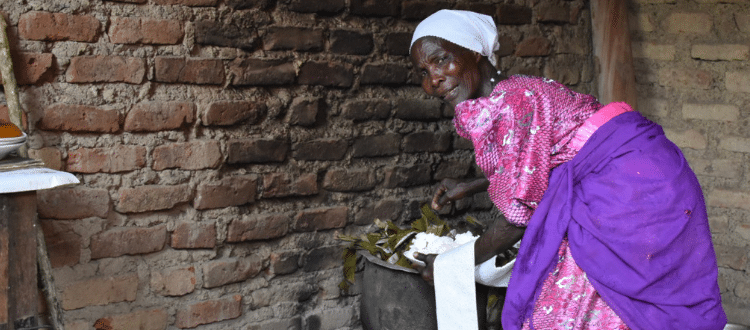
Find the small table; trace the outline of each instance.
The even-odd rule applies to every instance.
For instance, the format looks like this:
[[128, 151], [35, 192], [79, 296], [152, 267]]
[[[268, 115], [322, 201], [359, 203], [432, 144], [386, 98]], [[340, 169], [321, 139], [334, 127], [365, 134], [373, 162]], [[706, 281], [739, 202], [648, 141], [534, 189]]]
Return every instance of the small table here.
[[0, 329], [14, 329], [36, 325], [39, 300], [37, 282], [37, 236], [35, 227], [37, 223], [37, 202], [36, 191], [67, 185], [78, 184], [79, 180], [71, 174], [42, 167], [43, 163], [35, 160], [23, 158], [11, 158], [0, 161]]

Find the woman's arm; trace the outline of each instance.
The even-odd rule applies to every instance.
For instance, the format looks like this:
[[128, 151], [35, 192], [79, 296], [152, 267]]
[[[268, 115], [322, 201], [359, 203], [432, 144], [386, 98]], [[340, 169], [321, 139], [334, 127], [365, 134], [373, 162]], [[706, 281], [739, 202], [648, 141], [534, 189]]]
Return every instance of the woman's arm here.
[[474, 247], [475, 251], [475, 264], [480, 264], [509, 249], [517, 242], [521, 239], [526, 227], [518, 227], [508, 222], [506, 218], [501, 215], [477, 240]]
[[454, 179], [444, 179], [441, 183], [434, 195], [431, 205], [433, 209], [438, 210], [442, 209], [443, 206], [452, 201], [454, 201], [471, 196], [482, 191], [486, 191], [489, 185], [489, 181], [485, 178], [480, 178], [466, 182], [459, 182]]

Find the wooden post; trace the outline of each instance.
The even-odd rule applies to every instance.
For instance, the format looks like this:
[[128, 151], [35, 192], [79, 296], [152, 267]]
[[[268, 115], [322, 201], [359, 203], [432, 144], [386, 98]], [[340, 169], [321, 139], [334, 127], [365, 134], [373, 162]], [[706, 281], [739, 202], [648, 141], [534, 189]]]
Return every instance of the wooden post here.
[[7, 278], [8, 282], [7, 307], [8, 329], [12, 329], [36, 325], [38, 297], [37, 280], [37, 256], [36, 231], [34, 227], [37, 215], [36, 200], [36, 191], [9, 194], [0, 194], [0, 228], [7, 229], [8, 237], [8, 258], [1, 262], [7, 262]]
[[[2, 76], [4, 91], [9, 113], [10, 121], [23, 131], [22, 114], [22, 110], [19, 99], [17, 82], [15, 76], [10, 50], [9, 39], [6, 31], [8, 26], [3, 15], [0, 15], [0, 76]], [[24, 157], [28, 156], [25, 144], [17, 152], [19, 156]]]
[[628, 24], [628, 11], [627, 0], [591, 0], [591, 7], [593, 48], [595, 56], [599, 65], [598, 76], [598, 93], [599, 101], [604, 104], [620, 101], [625, 102], [637, 110], [637, 93], [636, 89], [630, 35]]

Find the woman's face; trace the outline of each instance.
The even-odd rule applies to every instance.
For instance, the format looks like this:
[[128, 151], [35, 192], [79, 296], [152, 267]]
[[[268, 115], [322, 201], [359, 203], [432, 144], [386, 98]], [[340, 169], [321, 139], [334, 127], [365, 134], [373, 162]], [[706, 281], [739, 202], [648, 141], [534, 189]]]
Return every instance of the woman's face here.
[[424, 37], [417, 40], [411, 48], [411, 59], [421, 78], [423, 90], [429, 95], [440, 98], [454, 107], [463, 101], [479, 97], [481, 81], [478, 64], [482, 55], [437, 37]]

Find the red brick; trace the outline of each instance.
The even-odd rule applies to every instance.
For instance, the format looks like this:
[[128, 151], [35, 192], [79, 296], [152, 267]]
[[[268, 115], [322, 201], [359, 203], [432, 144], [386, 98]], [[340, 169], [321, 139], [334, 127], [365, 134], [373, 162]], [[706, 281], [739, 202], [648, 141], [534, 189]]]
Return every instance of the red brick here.
[[179, 309], [175, 315], [175, 326], [182, 329], [189, 328], [193, 328], [199, 325], [204, 324], [212, 323], [224, 320], [237, 318], [241, 316], [242, 298], [240, 294], [225, 298], [196, 302], [189, 305], [184, 309]]
[[431, 179], [431, 172], [430, 165], [426, 164], [415, 164], [417, 165], [393, 167], [387, 168], [385, 172], [385, 181], [384, 185], [388, 188], [405, 187], [421, 185], [429, 183]]
[[[253, 290], [249, 296], [253, 299], [249, 307], [253, 310], [271, 306], [282, 306], [286, 305], [292, 308], [287, 307], [282, 310], [274, 307], [273, 310], [282, 312], [275, 315], [277, 318], [290, 317], [298, 315], [296, 304], [298, 302], [304, 302], [315, 296], [320, 289], [317, 285], [300, 281], [287, 281], [283, 284], [273, 283], [265, 287]], [[327, 328], [307, 327], [310, 329], [329, 329]], [[263, 330], [268, 330], [264, 327]], [[275, 330], [279, 329], [270, 328]]]
[[29, 158], [35, 159], [43, 161], [46, 167], [55, 170], [63, 170], [62, 154], [60, 150], [54, 147], [47, 147], [39, 149], [28, 149]]
[[295, 231], [301, 232], [321, 230], [336, 228], [342, 228], [347, 225], [348, 217], [348, 207], [323, 207], [325, 208], [309, 209], [299, 212], [295, 217], [295, 222], [294, 227]]
[[72, 266], [78, 264], [80, 260], [81, 251], [83, 243], [81, 236], [75, 233], [73, 229], [75, 223], [71, 221], [56, 221], [46, 220], [41, 222], [50, 262], [52, 267], [56, 268], [64, 266]]
[[107, 322], [104, 324], [108, 324], [114, 329], [139, 329], [162, 330], [167, 328], [168, 320], [168, 314], [166, 310], [162, 309], [154, 309], [152, 310], [142, 310], [130, 313], [111, 316], [97, 320], [97, 322]]
[[729, 222], [727, 217], [725, 216], [710, 216], [709, 219], [709, 226], [712, 233], [715, 233], [726, 234], [729, 227]]
[[746, 210], [750, 211], [750, 192], [744, 191], [734, 191], [728, 190], [716, 189], [708, 192], [707, 205], [711, 207], [733, 208]]
[[395, 103], [395, 118], [406, 120], [415, 120], [424, 121], [437, 120], [443, 118], [442, 110], [443, 106], [441, 101], [434, 99], [425, 100], [423, 99], [405, 98], [403, 99], [398, 99]]
[[95, 17], [86, 15], [72, 15], [60, 13], [54, 13], [35, 11], [27, 13], [21, 15], [18, 23], [19, 34], [21, 38], [33, 40], [62, 41], [96, 42], [98, 36], [101, 24]]
[[279, 275], [290, 274], [294, 272], [298, 269], [299, 254], [292, 252], [284, 252], [280, 253], [274, 252], [270, 256], [270, 267], [274, 275]]
[[348, 149], [348, 142], [344, 140], [334, 139], [319, 139], [299, 142], [294, 146], [293, 157], [298, 160], [340, 160], [344, 158]]
[[159, 56], [155, 58], [154, 67], [155, 65], [155, 81], [170, 83], [211, 84], [222, 84], [224, 81], [224, 65], [221, 60], [213, 59], [174, 57]]
[[[302, 318], [299, 316], [289, 318], [277, 319], [268, 320], [253, 324], [251, 324], [244, 330], [276, 330], [299, 329], [303, 329], [302, 324]], [[311, 2], [306, 0], [301, 0], [304, 1]]]
[[707, 142], [704, 134], [699, 131], [693, 129], [689, 129], [684, 131], [678, 131], [670, 129], [664, 129], [666, 135], [669, 140], [674, 142], [678, 146], [682, 148], [705, 149], [707, 145]]
[[535, 8], [537, 22], [571, 24], [575, 24], [577, 20], [577, 15], [578, 11], [570, 8], [570, 5], [558, 3], [542, 3]]
[[582, 63], [586, 63], [589, 56], [585, 56], [569, 54], [562, 54], [551, 58], [550, 58], [544, 68], [544, 76], [548, 78], [569, 86], [578, 84], [581, 80], [581, 68]]
[[96, 259], [114, 257], [125, 255], [133, 255], [144, 254], [161, 251], [165, 246], [167, 234], [166, 225], [158, 225], [158, 226], [146, 228], [136, 227], [118, 227], [98, 234], [92, 237], [90, 246], [91, 252], [91, 259]]
[[400, 33], [391, 33], [386, 35], [385, 39], [385, 43], [386, 53], [390, 55], [409, 56], [409, 51], [412, 35], [412, 33], [402, 32]]
[[750, 72], [746, 71], [727, 71], [725, 75], [725, 86], [727, 91], [732, 92], [746, 93], [750, 93]]
[[352, 149], [352, 157], [376, 157], [396, 155], [400, 152], [400, 147], [401, 135], [394, 133], [380, 134], [382, 135], [366, 136], [360, 137], [355, 140]]
[[331, 246], [329, 247], [323, 247], [314, 249], [304, 256], [302, 262], [302, 267], [305, 272], [312, 272], [339, 267], [342, 266], [341, 256], [342, 248], [339, 246]]
[[82, 186], [78, 186], [70, 188], [62, 188], [41, 190], [37, 192], [37, 206], [39, 217], [47, 219], [80, 219], [91, 217], [107, 218], [110, 207], [110, 197], [108, 191], [104, 189], [89, 188]]
[[404, 205], [400, 200], [380, 200], [373, 205], [361, 208], [355, 215], [355, 219], [354, 224], [359, 225], [371, 225], [375, 219], [396, 221], [403, 211]]
[[182, 39], [184, 34], [182, 22], [174, 20], [166, 20], [146, 19], [131, 17], [112, 17], [109, 32], [110, 42], [116, 44], [178, 44]]
[[264, 37], [263, 50], [284, 50], [307, 51], [321, 51], [324, 45], [323, 35], [323, 31], [319, 29], [312, 29], [292, 27], [270, 27]]
[[285, 236], [289, 229], [291, 221], [290, 217], [283, 214], [274, 214], [270, 215], [261, 215], [244, 217], [243, 219], [236, 219], [231, 222], [228, 227], [227, 242], [236, 242], [271, 239]]
[[380, 120], [388, 118], [390, 114], [391, 106], [389, 102], [376, 99], [367, 99], [365, 100], [360, 100], [348, 101], [342, 105], [342, 115], [344, 118], [356, 121], [362, 121], [375, 119]]
[[747, 248], [731, 246], [714, 244], [714, 248], [716, 252], [717, 262], [719, 267], [727, 267], [736, 270], [744, 271], [747, 265], [748, 257], [748, 251]]
[[494, 17], [496, 16], [497, 9], [498, 5], [494, 4], [486, 3], [457, 3], [453, 9], [458, 10], [466, 10]]
[[665, 21], [668, 33], [687, 34], [701, 34], [705, 35], [711, 33], [713, 26], [713, 19], [711, 14], [707, 13], [688, 13], [677, 12], [669, 14]]
[[146, 148], [142, 146], [128, 146], [119, 145], [108, 148], [82, 148], [69, 151], [66, 166], [67, 171], [71, 172], [86, 173], [99, 173], [97, 172], [112, 173], [127, 172], [143, 168], [146, 164], [145, 160], [146, 156]]
[[659, 85], [672, 87], [697, 88], [706, 90], [710, 89], [714, 79], [712, 74], [710, 71], [693, 68], [676, 68], [672, 67], [670, 68], [664, 68], [659, 71]]
[[197, 21], [193, 23], [194, 27], [195, 42], [200, 45], [209, 45], [222, 47], [235, 48], [250, 52], [254, 50], [255, 45], [256, 29], [253, 28], [241, 27], [237, 24], [233, 24], [225, 22], [224, 21]]
[[735, 152], [739, 152], [750, 153], [750, 138], [747, 138], [739, 136], [722, 136], [719, 144], [718, 148], [722, 150], [726, 150]]
[[543, 37], [529, 37], [520, 42], [516, 48], [515, 56], [524, 57], [546, 56], [550, 54], [552, 49], [552, 45], [550, 41]]
[[179, 5], [195, 7], [206, 6], [215, 6], [218, 4], [218, 0], [151, 0], [151, 3], [159, 5]]
[[214, 223], [192, 222], [183, 222], [176, 226], [171, 236], [170, 246], [175, 249], [198, 248], [214, 248], [216, 245], [216, 227]]
[[169, 168], [179, 168], [189, 170], [194, 170], [210, 168], [215, 168], [221, 163], [222, 157], [219, 141], [193, 141], [182, 143], [173, 143], [156, 147], [153, 153], [153, 169], [158, 171]]
[[263, 260], [255, 254], [250, 256], [238, 258], [228, 258], [212, 261], [205, 263], [203, 267], [204, 283], [204, 288], [212, 288], [221, 286], [227, 284], [241, 282], [258, 275], [263, 267]]
[[46, 130], [56, 130], [80, 132], [91, 132], [112, 133], [118, 131], [120, 127], [120, 116], [118, 112], [113, 110], [105, 110], [90, 106], [67, 104], [55, 104], [45, 109], [43, 116], [38, 124], [40, 128]]
[[227, 142], [227, 163], [231, 164], [242, 163], [256, 163], [283, 162], [286, 158], [288, 151], [290, 147], [286, 139], [234, 139]]
[[361, 75], [361, 84], [370, 84], [391, 85], [406, 84], [410, 70], [409, 68], [403, 65], [390, 63], [385, 63], [383, 64], [366, 64], [363, 68]]
[[365, 16], [374, 16], [378, 17], [389, 16], [395, 17], [399, 15], [401, 7], [401, 2], [396, 0], [382, 0], [378, 1], [368, 0], [350, 0], [350, 12], [352, 15]]
[[194, 207], [199, 210], [242, 205], [255, 201], [256, 189], [256, 179], [252, 176], [238, 176], [234, 177], [225, 178], [219, 181], [202, 183], [198, 186], [196, 196], [194, 202]]
[[[532, 24], [532, 9], [528, 7], [518, 5], [504, 4], [498, 4], [497, 7], [497, 13], [494, 18], [497, 20], [497, 24], [504, 25], [515, 25]], [[504, 47], [502, 43], [501, 42], [501, 47]]]
[[301, 98], [295, 98], [290, 106], [290, 111], [289, 122], [291, 125], [310, 126], [315, 124], [318, 113], [322, 106], [322, 100], [319, 98]]
[[267, 111], [267, 107], [263, 104], [259, 102], [243, 101], [218, 101], [210, 104], [203, 115], [202, 119], [203, 125], [215, 125], [226, 126], [244, 123], [252, 125], [258, 123]]
[[347, 168], [345, 169], [330, 169], [327, 171], [323, 180], [323, 187], [328, 190], [335, 191], [351, 192], [372, 190], [377, 183], [375, 174], [372, 170], [365, 168]]
[[116, 208], [119, 212], [126, 213], [144, 212], [170, 209], [176, 205], [191, 200], [192, 192], [188, 185], [165, 186], [155, 185], [148, 185], [146, 186], [140, 186], [132, 188], [125, 188], [120, 191], [119, 196], [119, 202]]
[[449, 9], [452, 7], [452, 3], [447, 2], [443, 1], [404, 1], [402, 4], [402, 18], [409, 20], [421, 20], [429, 16], [429, 15], [442, 9]]
[[408, 153], [423, 152], [445, 152], [449, 149], [452, 135], [448, 133], [420, 132], [415, 132], [405, 136], [403, 140], [403, 151]]
[[61, 302], [61, 307], [65, 310], [72, 310], [82, 308], [88, 306], [105, 305], [118, 302], [131, 301], [135, 300], [138, 287], [138, 275], [134, 273], [124, 275], [99, 277], [88, 279], [73, 283], [62, 288], [60, 296]]
[[142, 83], [146, 73], [146, 64], [145, 59], [141, 58], [118, 56], [78, 56], [72, 58], [66, 73], [66, 81], [72, 83], [114, 82], [123, 82], [133, 84], [138, 84]]
[[196, 107], [194, 103], [186, 102], [146, 102], [137, 104], [129, 111], [125, 120], [124, 128], [126, 131], [135, 132], [150, 131], [154, 132], [177, 129], [186, 124], [192, 123], [195, 117]]
[[227, 0], [226, 3], [227, 6], [235, 10], [255, 9], [259, 9], [264, 10], [270, 9], [271, 6], [276, 4], [276, 0]]
[[466, 176], [471, 168], [472, 164], [470, 161], [464, 161], [460, 160], [456, 161], [452, 160], [446, 160], [439, 163], [434, 175], [434, 179], [439, 181], [440, 180], [448, 178], [461, 178]]
[[291, 0], [288, 5], [289, 10], [297, 12], [308, 13], [336, 13], [342, 11], [346, 6], [346, 0], [319, 0], [315, 1], [301, 0]]
[[193, 267], [185, 267], [181, 268], [172, 268], [160, 271], [151, 272], [150, 285], [152, 292], [165, 296], [182, 296], [194, 291], [196, 283], [195, 268]]
[[[20, 85], [28, 85], [37, 84], [46, 73], [50, 72], [50, 68], [52, 67], [53, 55], [50, 53], [41, 53], [22, 52], [13, 54], [13, 67], [17, 84]], [[2, 83], [2, 77], [0, 77], [0, 83]]]
[[238, 58], [231, 62], [229, 66], [229, 74], [231, 77], [231, 84], [236, 86], [257, 85], [285, 85], [293, 83], [296, 76], [296, 72], [294, 64], [289, 61], [275, 60], [243, 59]]
[[330, 52], [339, 54], [360, 55], [366, 55], [371, 53], [374, 47], [374, 43], [372, 34], [366, 33], [360, 33], [356, 31], [338, 30], [330, 31]]
[[[0, 104], [0, 119], [7, 121], [11, 121], [10, 119], [9, 110], [7, 106], [8, 105], [4, 105]], [[24, 132], [25, 131], [27, 131], [29, 126], [28, 125], [28, 120], [26, 112], [22, 112], [21, 116], [21, 120]]]
[[351, 87], [354, 80], [354, 76], [353, 69], [347, 65], [330, 62], [306, 62], [299, 68], [299, 74], [298, 83], [304, 85], [319, 85], [331, 87]]
[[263, 198], [273, 198], [295, 196], [306, 196], [318, 194], [319, 191], [317, 181], [317, 174], [302, 174], [295, 178], [288, 173], [270, 173], [263, 176]]

